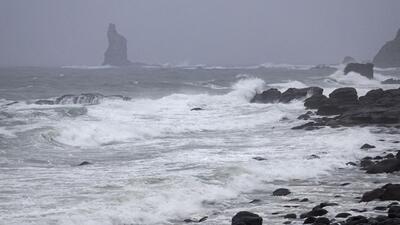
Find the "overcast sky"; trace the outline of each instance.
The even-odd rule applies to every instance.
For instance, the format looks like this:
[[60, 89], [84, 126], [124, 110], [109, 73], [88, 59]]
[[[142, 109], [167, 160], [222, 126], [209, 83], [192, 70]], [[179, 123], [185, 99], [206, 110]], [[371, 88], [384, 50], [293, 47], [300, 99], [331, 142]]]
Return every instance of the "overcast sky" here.
[[335, 63], [341, 61], [344, 56], [350, 55], [362, 60], [370, 60], [386, 41], [393, 39], [400, 26], [400, 0], [120, 0], [116, 1], [108, 0], [0, 0], [0, 65], [23, 65], [46, 66], [73, 65], [98, 65], [102, 63], [104, 52], [107, 46], [106, 31], [109, 22], [116, 23], [118, 31], [128, 39], [128, 52], [130, 60], [152, 63], [227, 65], [251, 65], [269, 62], [280, 63], [305, 64]]

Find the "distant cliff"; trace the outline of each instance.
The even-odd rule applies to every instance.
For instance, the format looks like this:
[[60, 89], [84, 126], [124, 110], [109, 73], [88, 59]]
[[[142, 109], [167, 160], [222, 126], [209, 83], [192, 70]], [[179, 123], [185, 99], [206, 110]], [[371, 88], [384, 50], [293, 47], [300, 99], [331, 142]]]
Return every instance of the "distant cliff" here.
[[400, 67], [400, 30], [399, 30], [394, 40], [387, 42], [380, 50], [375, 57], [374, 56], [373, 62], [376, 66], [381, 68], [396, 67]]
[[121, 66], [125, 66], [133, 64], [128, 60], [127, 53], [127, 42], [126, 38], [117, 32], [115, 24], [110, 24], [108, 28], [107, 36], [108, 38], [108, 47], [104, 55], [104, 60], [103, 65]]

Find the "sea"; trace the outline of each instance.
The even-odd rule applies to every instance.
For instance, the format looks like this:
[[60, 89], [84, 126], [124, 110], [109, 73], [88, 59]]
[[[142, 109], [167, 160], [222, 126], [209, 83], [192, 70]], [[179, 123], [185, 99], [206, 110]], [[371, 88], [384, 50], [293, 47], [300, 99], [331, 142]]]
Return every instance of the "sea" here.
[[[0, 225], [160, 225], [198, 223], [208, 225], [230, 225], [232, 216], [241, 210], [251, 211], [263, 217], [265, 224], [282, 224], [285, 220], [282, 215], [289, 213], [301, 213], [323, 201], [336, 202], [340, 204], [328, 213], [347, 211], [356, 207], [368, 208], [375, 206], [358, 203], [355, 199], [365, 191], [388, 182], [394, 182], [398, 178], [389, 174], [378, 176], [367, 175], [356, 167], [345, 164], [351, 161], [356, 162], [362, 158], [398, 148], [399, 132], [388, 127], [355, 127], [327, 128], [310, 131], [290, 129], [306, 122], [296, 118], [307, 111], [300, 99], [289, 103], [259, 104], [250, 102], [253, 96], [269, 88], [276, 88], [282, 91], [292, 87], [299, 88], [314, 86], [323, 87], [325, 96], [338, 87], [355, 87], [360, 96], [375, 88], [399, 88], [399, 85], [385, 85], [380, 82], [390, 78], [400, 79], [400, 69], [375, 69], [374, 79], [368, 79], [356, 73], [343, 74], [343, 65], [318, 66], [265, 64], [256, 66], [240, 67], [174, 66], [170, 65], [154, 66], [111, 67], [81, 66], [47, 67], [0, 67]], [[288, 188], [293, 193], [283, 197], [271, 196], [276, 188]], [[87, 93], [94, 94], [94, 98], [75, 101], [70, 96], [80, 96]], [[366, 151], [359, 148], [365, 143], [376, 145], [376, 149]], [[54, 100], [65, 98], [52, 104], [37, 104], [39, 100]], [[291, 224], [302, 224], [303, 220], [295, 219]], [[308, 202], [296, 201], [308, 197]], [[85, 161], [90, 164], [78, 166]]]

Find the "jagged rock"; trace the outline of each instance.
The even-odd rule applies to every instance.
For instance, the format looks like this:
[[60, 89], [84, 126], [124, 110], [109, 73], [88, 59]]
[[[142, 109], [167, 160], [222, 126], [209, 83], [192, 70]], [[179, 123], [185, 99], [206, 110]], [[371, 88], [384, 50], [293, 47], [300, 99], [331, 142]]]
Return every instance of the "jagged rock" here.
[[274, 88], [272, 88], [265, 91], [260, 94], [256, 94], [250, 102], [255, 103], [274, 103], [278, 102], [282, 95], [280, 91]]
[[330, 94], [329, 95], [329, 99], [325, 100], [323, 104], [318, 108], [317, 114], [320, 115], [337, 115], [342, 113], [346, 111], [351, 107], [358, 104], [358, 97], [356, 89], [351, 87], [343, 87], [345, 88], [340, 88], [336, 89]]
[[301, 89], [295, 88], [290, 88], [283, 92], [280, 98], [280, 102], [284, 103], [288, 103], [293, 100], [297, 99], [301, 99], [306, 97], [308, 96], [310, 97], [316, 95], [322, 95], [323, 91], [323, 89], [318, 87], [309, 87], [307, 88], [299, 88]]
[[346, 65], [350, 63], [357, 63], [357, 62], [353, 57], [349, 56], [345, 56], [342, 62], [342, 64], [345, 64]]
[[263, 219], [258, 215], [250, 212], [244, 211], [242, 211], [238, 213], [232, 218], [232, 225], [262, 225], [262, 223]]
[[285, 196], [290, 194], [291, 193], [289, 189], [283, 188], [278, 188], [280, 189], [276, 189], [273, 193], [273, 196]]
[[125, 66], [133, 64], [128, 60], [127, 51], [127, 39], [117, 32], [116, 25], [114, 24], [109, 24], [108, 30], [107, 33], [108, 43], [108, 47], [104, 55], [104, 60], [103, 65], [121, 66]]
[[373, 78], [373, 69], [374, 65], [371, 63], [362, 64], [360, 63], [348, 63], [344, 69], [344, 73], [347, 75], [350, 72], [354, 72], [371, 79]]
[[376, 66], [381, 68], [396, 67], [400, 67], [400, 28], [394, 40], [387, 42], [379, 51], [375, 57], [374, 56], [373, 62]]

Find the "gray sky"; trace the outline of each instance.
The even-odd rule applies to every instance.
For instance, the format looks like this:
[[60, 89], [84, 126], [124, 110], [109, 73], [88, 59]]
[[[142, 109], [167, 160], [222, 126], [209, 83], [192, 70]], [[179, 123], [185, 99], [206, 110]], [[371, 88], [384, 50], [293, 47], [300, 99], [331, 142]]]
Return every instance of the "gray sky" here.
[[116, 23], [118, 29], [128, 40], [128, 52], [130, 60], [152, 63], [181, 63], [219, 65], [253, 65], [267, 62], [301, 64], [336, 63], [346, 55], [350, 55], [360, 59], [371, 59], [382, 45], [387, 41], [393, 39], [400, 26], [400, 0], [394, 0], [117, 0], [0, 0], [0, 65], [27, 65], [46, 66], [69, 65], [100, 65], [103, 60], [103, 54], [106, 48], [106, 30], [109, 22]]

